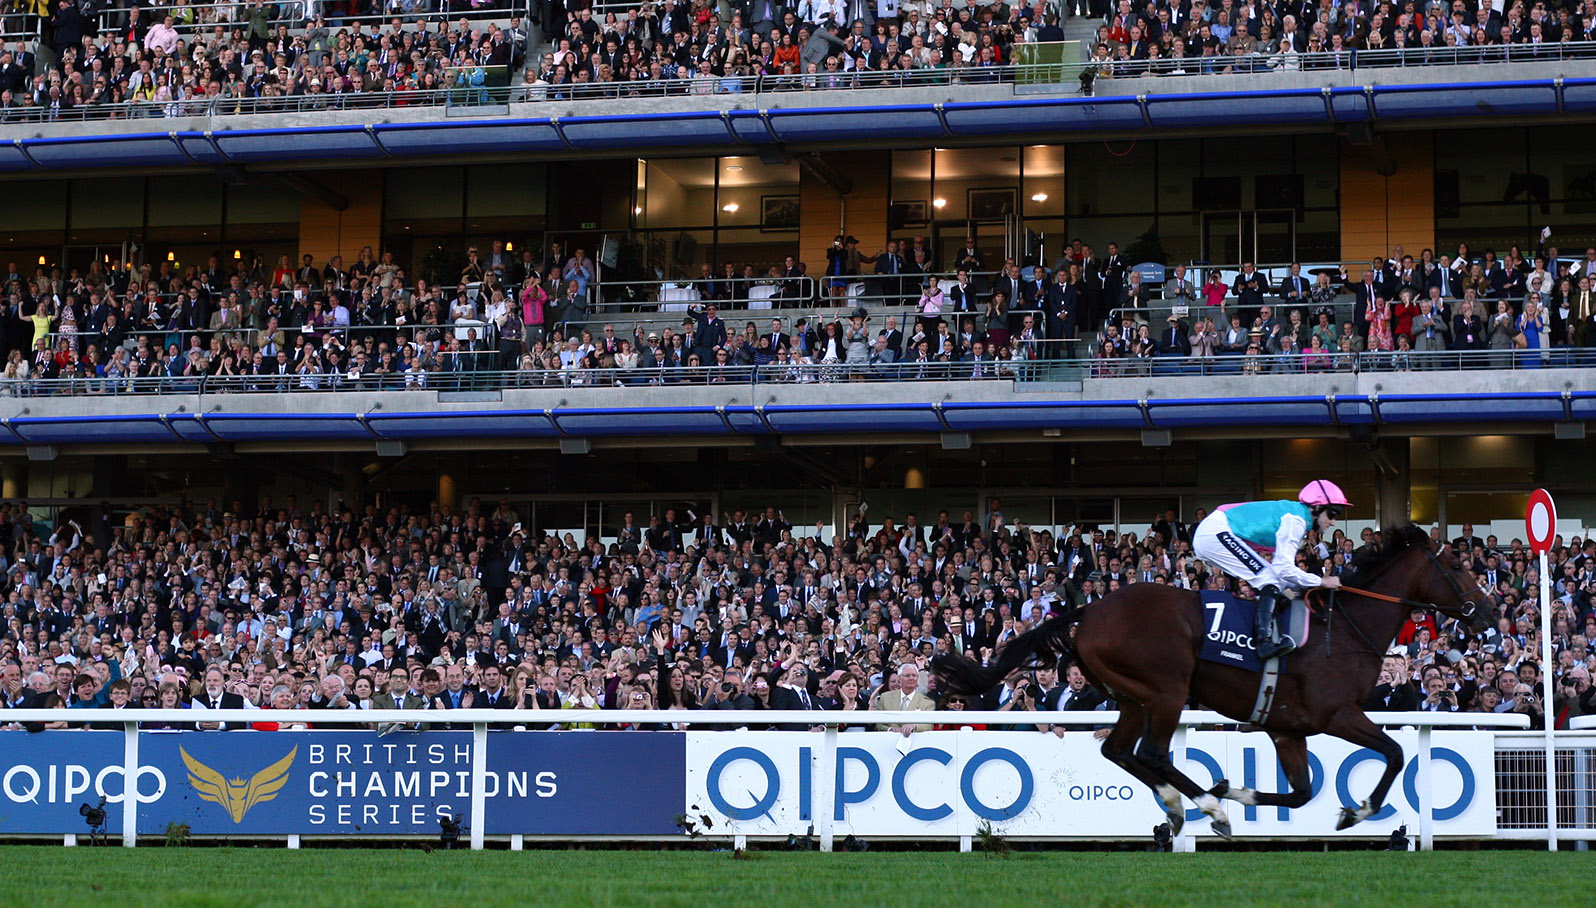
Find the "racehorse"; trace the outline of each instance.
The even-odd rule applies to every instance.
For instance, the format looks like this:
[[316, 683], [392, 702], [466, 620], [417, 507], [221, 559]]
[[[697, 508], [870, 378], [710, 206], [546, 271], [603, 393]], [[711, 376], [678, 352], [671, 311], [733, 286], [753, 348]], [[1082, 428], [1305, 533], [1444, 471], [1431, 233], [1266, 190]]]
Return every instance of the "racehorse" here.
[[1290, 787], [1289, 793], [1267, 793], [1219, 782], [1207, 792], [1172, 763], [1169, 745], [1183, 708], [1190, 699], [1244, 723], [1250, 721], [1259, 689], [1260, 672], [1198, 659], [1205, 633], [1203, 604], [1197, 592], [1156, 584], [1131, 584], [1096, 602], [1052, 618], [1005, 643], [988, 668], [967, 657], [946, 655], [933, 660], [933, 670], [943, 690], [974, 696], [987, 692], [1017, 670], [1064, 657], [1078, 661], [1089, 681], [1118, 701], [1121, 716], [1101, 746], [1103, 755], [1154, 790], [1177, 834], [1184, 822], [1183, 795], [1210, 817], [1215, 832], [1228, 838], [1231, 830], [1221, 799], [1259, 806], [1301, 807], [1312, 797], [1306, 738], [1322, 732], [1374, 750], [1385, 758], [1385, 771], [1369, 797], [1356, 808], [1344, 807], [1337, 828], [1344, 830], [1379, 811], [1404, 761], [1402, 747], [1366, 716], [1361, 706], [1373, 690], [1385, 651], [1414, 607], [1462, 619], [1476, 633], [1488, 627], [1493, 617], [1482, 589], [1467, 595], [1461, 565], [1449, 548], [1437, 553], [1425, 532], [1412, 525], [1384, 530], [1381, 546], [1358, 553], [1341, 575], [1342, 585], [1310, 618], [1314, 625], [1309, 646], [1283, 660], [1272, 708], [1261, 728], [1270, 735]]

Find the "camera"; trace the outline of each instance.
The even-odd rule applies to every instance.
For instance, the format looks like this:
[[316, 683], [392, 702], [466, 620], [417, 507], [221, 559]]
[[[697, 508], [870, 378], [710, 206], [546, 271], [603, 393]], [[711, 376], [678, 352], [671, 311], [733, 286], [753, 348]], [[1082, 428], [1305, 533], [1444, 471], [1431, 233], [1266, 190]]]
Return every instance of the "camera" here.
[[729, 694], [734, 693], [735, 687], [732, 683], [724, 682], [720, 686], [720, 690], [722, 694]]

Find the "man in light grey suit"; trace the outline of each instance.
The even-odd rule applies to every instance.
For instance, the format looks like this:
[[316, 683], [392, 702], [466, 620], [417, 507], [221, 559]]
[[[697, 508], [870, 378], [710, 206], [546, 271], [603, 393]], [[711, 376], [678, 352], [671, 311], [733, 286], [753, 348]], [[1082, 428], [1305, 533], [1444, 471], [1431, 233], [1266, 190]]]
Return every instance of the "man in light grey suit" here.
[[1191, 305], [1195, 300], [1196, 289], [1186, 273], [1186, 265], [1175, 265], [1174, 276], [1165, 282], [1163, 290], [1163, 298], [1172, 305]]

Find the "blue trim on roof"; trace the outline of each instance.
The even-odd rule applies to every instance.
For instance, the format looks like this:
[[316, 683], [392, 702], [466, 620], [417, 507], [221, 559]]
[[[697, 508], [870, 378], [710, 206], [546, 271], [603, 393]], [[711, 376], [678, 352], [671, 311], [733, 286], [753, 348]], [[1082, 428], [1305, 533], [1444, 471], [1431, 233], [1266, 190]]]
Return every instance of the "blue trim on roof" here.
[[[944, 417], [954, 431], [1066, 430], [1108, 429], [1136, 431], [1144, 428], [1314, 426], [1379, 423], [1390, 424], [1552, 423], [1564, 418], [1564, 392], [1527, 391], [1472, 394], [1359, 395], [1095, 400], [1045, 399], [946, 402], [684, 406], [640, 406], [374, 412], [206, 413], [120, 412], [90, 415], [14, 417], [6, 423], [16, 434], [0, 433], [0, 444], [149, 443], [224, 441], [283, 441], [313, 439], [371, 440], [366, 423], [395, 438], [431, 438], [686, 435], [709, 438], [757, 434], [816, 434], [942, 431]], [[1596, 391], [1575, 391], [1566, 396], [1576, 419], [1596, 414]], [[122, 407], [160, 402], [149, 397], [129, 397]]]
[[[730, 126], [724, 143], [773, 144], [788, 140], [819, 142], [878, 134], [951, 134], [1002, 141], [1035, 138], [1039, 125], [1051, 131], [1122, 131], [1190, 126], [1209, 121], [1215, 103], [1253, 103], [1255, 119], [1270, 125], [1331, 127], [1349, 121], [1395, 121], [1477, 116], [1482, 105], [1499, 114], [1548, 115], [1560, 98], [1569, 110], [1596, 109], [1595, 78], [1546, 79], [1499, 82], [1466, 82], [1213, 91], [1136, 96], [1106, 94], [963, 101], [932, 103], [831, 106], [581, 115], [558, 118], [560, 128], [578, 127], [569, 144], [577, 152], [624, 152], [645, 147], [704, 147], [722, 139], [715, 130], [682, 129], [676, 136], [665, 126], [713, 121]], [[193, 166], [194, 141], [215, 149], [213, 164], [307, 159], [376, 160], [468, 153], [488, 149], [517, 147], [532, 132], [559, 132], [551, 117], [501, 117], [400, 123], [311, 125], [229, 130], [58, 136], [23, 139], [10, 147], [22, 157], [0, 158], [0, 170], [47, 172], [127, 165], [128, 160], [113, 149], [127, 143], [149, 142], [135, 157], [141, 166]], [[407, 141], [385, 149], [381, 135], [406, 135]], [[570, 150], [551, 141], [529, 150]], [[783, 94], [783, 103], [801, 102], [803, 93]], [[38, 161], [27, 150], [53, 148]], [[356, 135], [367, 141], [353, 144], [334, 140]], [[1050, 112], [1052, 120], [1037, 121], [1037, 112]], [[890, 121], [901, 116], [903, 133]], [[475, 141], [461, 142], [462, 130]], [[403, 107], [386, 112], [403, 116]]]

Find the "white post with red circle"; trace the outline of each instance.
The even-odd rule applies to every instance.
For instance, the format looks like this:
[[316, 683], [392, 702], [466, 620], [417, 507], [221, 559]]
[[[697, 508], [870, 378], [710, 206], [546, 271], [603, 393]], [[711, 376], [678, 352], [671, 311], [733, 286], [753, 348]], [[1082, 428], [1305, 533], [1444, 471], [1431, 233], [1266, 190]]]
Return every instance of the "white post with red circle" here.
[[1545, 489], [1538, 489], [1530, 495], [1526, 516], [1526, 528], [1532, 551], [1539, 555], [1540, 589], [1541, 676], [1543, 720], [1545, 737], [1545, 773], [1548, 850], [1557, 851], [1556, 754], [1554, 732], [1556, 717], [1554, 705], [1553, 680], [1555, 665], [1553, 659], [1550, 581], [1548, 553], [1556, 534], [1556, 510], [1550, 494]]

